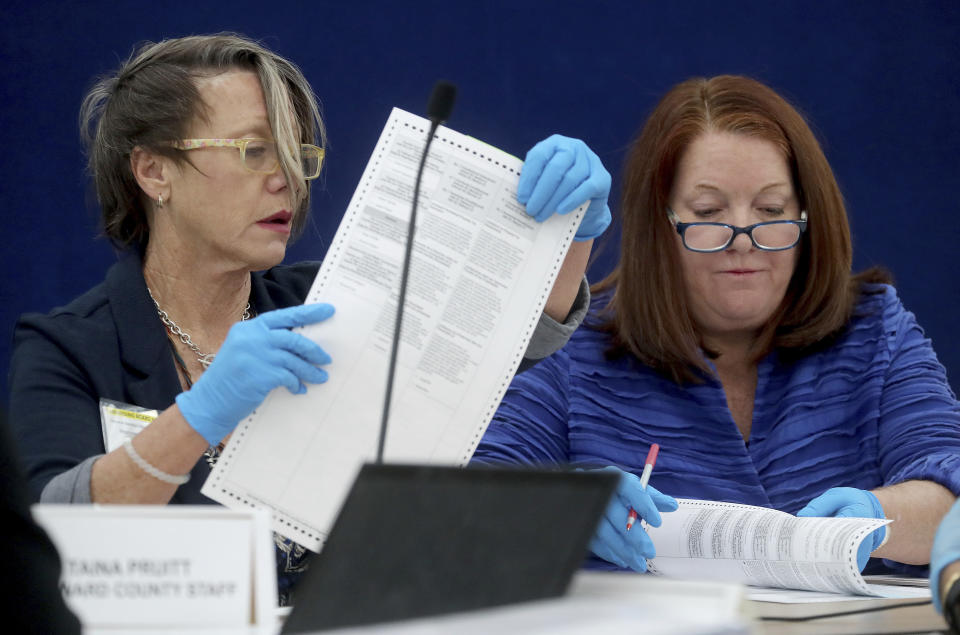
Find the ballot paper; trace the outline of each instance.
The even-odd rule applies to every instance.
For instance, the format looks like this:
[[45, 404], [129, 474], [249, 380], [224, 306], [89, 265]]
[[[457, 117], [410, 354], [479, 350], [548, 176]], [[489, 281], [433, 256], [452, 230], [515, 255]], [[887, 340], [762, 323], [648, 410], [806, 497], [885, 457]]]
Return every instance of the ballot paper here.
[[773, 509], [739, 504], [678, 498], [679, 510], [662, 514], [661, 527], [644, 526], [654, 543], [657, 556], [648, 562], [650, 572], [673, 577], [741, 582], [748, 585], [882, 597], [897, 593], [894, 588], [868, 584], [861, 575], [856, 560], [858, 546], [872, 531], [892, 521], [884, 519], [798, 517]]
[[[522, 161], [479, 141], [443, 127], [437, 130], [423, 176], [411, 268], [385, 454], [389, 462], [466, 465], [520, 363], [586, 206], [536, 224], [515, 199]], [[306, 300], [334, 304], [333, 318], [298, 330], [318, 343], [332, 356], [328, 383], [310, 386], [303, 396], [278, 388], [238, 426], [201, 492], [227, 506], [264, 508], [273, 512], [274, 530], [318, 552], [362, 463], [375, 457], [415, 175], [430, 125], [425, 119], [394, 108], [381, 135]]]

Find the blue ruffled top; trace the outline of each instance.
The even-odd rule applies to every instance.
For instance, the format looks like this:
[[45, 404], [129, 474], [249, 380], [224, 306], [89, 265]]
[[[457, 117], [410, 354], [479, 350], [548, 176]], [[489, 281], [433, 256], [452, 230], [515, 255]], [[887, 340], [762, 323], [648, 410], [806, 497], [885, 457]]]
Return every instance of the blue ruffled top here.
[[[608, 362], [604, 356], [610, 336], [585, 326], [578, 330], [566, 347], [515, 378], [473, 457], [483, 463], [613, 465], [640, 475], [647, 451], [653, 442], [662, 446], [650, 484], [671, 496], [745, 503], [796, 513], [810, 500], [835, 485], [871, 489], [912, 479], [932, 480], [959, 494], [960, 490], [960, 406], [947, 381], [945, 371], [912, 313], [904, 309], [892, 286], [867, 285], [846, 331], [829, 347], [794, 361], [782, 361], [776, 350], [760, 361], [750, 440], [746, 444], [731, 416], [721, 384], [713, 376], [703, 383], [679, 385], [631, 357]], [[607, 304], [608, 294], [594, 298], [594, 311]]]

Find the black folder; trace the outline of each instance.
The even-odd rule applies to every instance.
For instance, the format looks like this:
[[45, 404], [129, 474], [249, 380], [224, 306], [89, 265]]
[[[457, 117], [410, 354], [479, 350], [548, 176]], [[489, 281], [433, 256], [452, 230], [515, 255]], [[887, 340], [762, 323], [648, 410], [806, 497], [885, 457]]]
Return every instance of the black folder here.
[[558, 471], [481, 467], [461, 468], [427, 466], [367, 464], [362, 468], [323, 546], [294, 592], [294, 606], [284, 625], [283, 633], [296, 633], [456, 612], [562, 595], [586, 554], [586, 548], [617, 483], [617, 476], [604, 472]]

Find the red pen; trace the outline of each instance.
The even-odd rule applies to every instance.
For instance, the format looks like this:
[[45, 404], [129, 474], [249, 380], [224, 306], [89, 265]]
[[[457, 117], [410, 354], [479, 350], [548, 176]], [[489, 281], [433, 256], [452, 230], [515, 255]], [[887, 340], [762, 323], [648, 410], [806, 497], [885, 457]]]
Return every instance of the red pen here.
[[[659, 449], [659, 445], [654, 442], [651, 446], [645, 461], [644, 468], [640, 480], [640, 485], [643, 490], [647, 485], [658, 455]], [[634, 525], [638, 517], [636, 510], [631, 507], [629, 511], [626, 528], [627, 531], [630, 531]]]

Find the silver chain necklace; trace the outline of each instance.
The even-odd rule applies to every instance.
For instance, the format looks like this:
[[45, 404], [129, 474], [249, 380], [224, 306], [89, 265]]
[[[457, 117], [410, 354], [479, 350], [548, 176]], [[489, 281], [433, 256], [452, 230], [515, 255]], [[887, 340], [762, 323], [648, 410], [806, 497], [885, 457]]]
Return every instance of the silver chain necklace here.
[[[154, 303], [161, 321], [172, 334], [178, 337], [180, 341], [190, 349], [197, 357], [198, 362], [206, 369], [215, 359], [215, 353], [203, 353], [199, 348], [192, 340], [189, 334], [183, 331], [169, 316], [160, 306], [148, 286], [147, 291]], [[244, 310], [241, 320], [245, 321], [251, 318], [251, 304], [248, 302]]]

